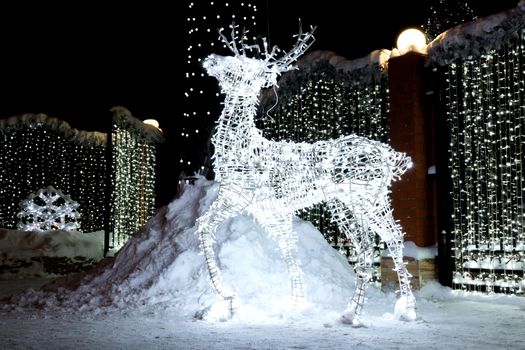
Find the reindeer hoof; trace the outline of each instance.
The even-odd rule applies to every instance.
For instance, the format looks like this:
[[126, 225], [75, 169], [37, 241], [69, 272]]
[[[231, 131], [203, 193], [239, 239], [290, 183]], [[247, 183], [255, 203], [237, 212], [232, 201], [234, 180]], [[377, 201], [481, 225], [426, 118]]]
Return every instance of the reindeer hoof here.
[[204, 319], [220, 321], [227, 321], [233, 318], [235, 314], [234, 302], [237, 301], [236, 298], [231, 297], [227, 298], [218, 300], [209, 308], [205, 314]]
[[406, 321], [408, 322], [415, 321], [417, 317], [417, 314], [415, 309], [410, 309], [405, 312], [405, 313], [398, 315], [398, 319], [402, 321]]
[[395, 305], [395, 309], [394, 314], [397, 319], [404, 321], [412, 321], [416, 320], [417, 316], [415, 305], [415, 300], [413, 296], [407, 296], [399, 298]]
[[346, 309], [341, 316], [341, 322], [345, 324], [348, 324], [355, 328], [365, 327], [364, 326], [364, 325], [359, 319], [357, 315], [354, 310], [350, 309]]

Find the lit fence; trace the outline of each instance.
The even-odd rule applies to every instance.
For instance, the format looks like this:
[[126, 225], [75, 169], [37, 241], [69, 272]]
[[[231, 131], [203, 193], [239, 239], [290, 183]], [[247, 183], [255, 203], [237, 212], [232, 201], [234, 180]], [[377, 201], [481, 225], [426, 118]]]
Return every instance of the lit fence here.
[[[439, 170], [441, 180], [450, 190], [437, 194], [450, 207], [450, 217], [441, 217], [441, 227], [450, 227], [447, 237], [451, 250], [447, 252], [452, 262], [451, 272], [453, 288], [484, 291], [523, 294], [525, 289], [524, 177], [525, 121], [524, 8], [520, 6], [488, 19], [463, 24], [444, 33], [429, 45], [428, 64], [441, 73], [432, 75], [432, 80], [439, 76], [441, 102], [435, 112], [444, 116], [446, 127], [444, 133], [435, 137], [450, 140], [450, 144], [437, 151], [446, 153], [446, 164], [451, 180], [443, 179], [444, 169]], [[332, 58], [331, 54], [315, 52], [306, 57], [299, 70], [286, 74], [279, 83], [279, 99], [277, 103], [270, 90], [262, 99], [261, 126], [267, 137], [279, 140], [304, 141], [312, 142], [345, 134], [353, 133], [388, 142], [388, 99], [386, 66], [378, 65], [364, 69], [342, 69], [340, 57]], [[316, 225], [330, 242], [353, 262], [351, 243], [330, 223], [328, 213], [321, 207], [316, 207], [301, 215]], [[337, 62], [337, 68], [328, 62]]]
[[0, 201], [0, 228], [16, 229], [18, 220], [17, 214], [20, 210], [19, 203], [31, 194], [49, 186], [59, 189], [79, 203], [81, 229], [86, 232], [104, 230], [104, 211], [107, 192], [105, 181], [107, 172], [106, 151], [106, 133], [78, 131], [62, 121], [42, 114], [26, 114], [0, 121]]
[[450, 132], [449, 158], [448, 165], [451, 178], [452, 226], [450, 241], [452, 248], [451, 256], [454, 262], [453, 287], [460, 289], [523, 294], [525, 287], [524, 181], [525, 119], [525, 31], [510, 25], [505, 31], [505, 40], [497, 40], [497, 46], [489, 50], [474, 51], [464, 59], [454, 59], [444, 68], [445, 82], [443, 88], [446, 121]]
[[28, 114], [0, 120], [0, 221], [0, 228], [15, 229], [18, 221], [17, 214], [20, 210], [19, 203], [31, 194], [49, 186], [59, 189], [80, 204], [78, 210], [80, 214], [80, 230], [84, 232], [106, 230], [106, 249], [117, 248], [152, 216], [155, 206], [155, 164], [157, 144], [163, 140], [162, 132], [152, 126], [146, 125], [133, 117], [125, 108], [117, 107], [113, 109], [113, 135], [111, 145], [108, 149], [108, 137], [106, 133], [81, 131], [71, 128], [66, 122], [40, 114]]

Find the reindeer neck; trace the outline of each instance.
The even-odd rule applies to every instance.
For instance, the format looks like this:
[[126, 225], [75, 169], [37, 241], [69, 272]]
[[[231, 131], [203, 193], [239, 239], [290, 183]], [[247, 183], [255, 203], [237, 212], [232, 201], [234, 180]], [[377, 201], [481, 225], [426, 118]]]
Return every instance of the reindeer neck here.
[[224, 135], [230, 135], [233, 137], [237, 137], [241, 136], [248, 137], [251, 129], [255, 128], [254, 118], [256, 113], [256, 109], [258, 102], [257, 96], [234, 94], [227, 94], [224, 103], [224, 108], [218, 122], [217, 131]]

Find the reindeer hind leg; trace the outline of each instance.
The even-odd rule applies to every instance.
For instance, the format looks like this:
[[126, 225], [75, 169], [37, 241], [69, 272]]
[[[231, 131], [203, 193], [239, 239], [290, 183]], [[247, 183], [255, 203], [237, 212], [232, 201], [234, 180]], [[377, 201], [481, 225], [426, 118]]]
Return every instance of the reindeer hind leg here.
[[292, 300], [295, 305], [299, 305], [304, 299], [304, 289], [302, 281], [302, 272], [298, 255], [297, 244], [297, 236], [292, 227], [292, 215], [280, 215], [271, 214], [267, 215], [260, 215], [256, 218], [265, 229], [268, 234], [276, 239], [278, 247], [285, 262], [290, 276], [291, 286], [291, 292]]
[[[342, 321], [345, 323], [349, 323], [356, 327], [362, 326], [360, 318], [365, 301], [365, 293], [372, 275], [373, 257], [373, 245], [365, 239], [360, 242], [355, 242], [357, 253], [358, 251], [358, 260], [356, 268], [356, 285], [354, 294], [349, 305], [342, 315]], [[361, 234], [365, 233], [363, 228], [359, 228]]]
[[394, 269], [397, 274], [399, 285], [399, 290], [400, 296], [396, 302], [394, 314], [399, 319], [407, 321], [412, 321], [416, 319], [416, 302], [412, 292], [410, 282], [411, 274], [409, 273], [403, 260], [403, 246], [402, 235], [398, 236], [394, 236], [390, 237], [385, 241], [394, 264]]
[[373, 256], [373, 239], [367, 229], [351, 209], [342, 202], [337, 200], [334, 200], [329, 203], [329, 208], [334, 221], [342, 232], [351, 240], [358, 255], [358, 262], [356, 269], [355, 291], [351, 300], [341, 317], [343, 322], [351, 324], [356, 328], [362, 326], [360, 319], [365, 300], [365, 295], [368, 284], [372, 274]]
[[389, 208], [389, 204], [385, 203], [381, 206], [377, 206], [374, 216], [371, 220], [371, 226], [380, 236], [386, 244], [394, 264], [394, 270], [396, 271], [399, 283], [399, 290], [400, 296], [396, 302], [394, 314], [399, 319], [407, 321], [411, 321], [416, 319], [416, 302], [412, 292], [410, 282], [411, 274], [409, 273], [403, 260], [403, 233], [400, 226], [396, 223]]

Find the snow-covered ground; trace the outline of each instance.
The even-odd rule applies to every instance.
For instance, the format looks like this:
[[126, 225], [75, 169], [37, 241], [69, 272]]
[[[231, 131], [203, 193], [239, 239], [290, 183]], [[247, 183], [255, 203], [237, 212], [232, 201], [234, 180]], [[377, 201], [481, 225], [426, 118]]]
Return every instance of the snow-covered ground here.
[[29, 310], [13, 312], [0, 311], [0, 337], [3, 349], [216, 349], [442, 349], [525, 349], [525, 300], [519, 297], [466, 295], [436, 285], [428, 286], [417, 295], [419, 320], [409, 323], [390, 319], [388, 312], [393, 298], [393, 294], [384, 294], [374, 290], [368, 302], [365, 316], [368, 328], [353, 328], [339, 322], [336, 316], [329, 310], [326, 315], [316, 314], [267, 322], [232, 320], [226, 322], [197, 320], [166, 312], [134, 313], [129, 310], [99, 316], [72, 314], [66, 311], [55, 310], [51, 312]]
[[[161, 210], [115, 257], [88, 274], [61, 279], [41, 290], [17, 294], [0, 304], [0, 336], [2, 349], [299, 349], [333, 349], [337, 348], [388, 349], [416, 348], [427, 349], [525, 349], [525, 298], [497, 295], [473, 295], [450, 290], [435, 283], [429, 284], [416, 294], [418, 302], [418, 319], [413, 322], [399, 321], [392, 316], [395, 299], [394, 292], [384, 293], [374, 287], [369, 288], [369, 298], [362, 317], [365, 327], [355, 328], [340, 322], [339, 317], [353, 291], [353, 272], [345, 259], [328, 245], [320, 233], [308, 223], [297, 220], [293, 226], [299, 234], [299, 253], [302, 263], [307, 302], [299, 308], [292, 308], [289, 299], [289, 278], [274, 241], [266, 235], [250, 217], [242, 216], [229, 220], [217, 234], [217, 251], [224, 274], [225, 283], [236, 289], [239, 296], [238, 308], [233, 319], [223, 318], [221, 306], [209, 284], [203, 256], [199, 254], [198, 242], [195, 236], [195, 219], [212, 203], [217, 187], [215, 183], [202, 180], [195, 186], [188, 186], [180, 198]], [[28, 281], [1, 281], [2, 295], [6, 295]]]

